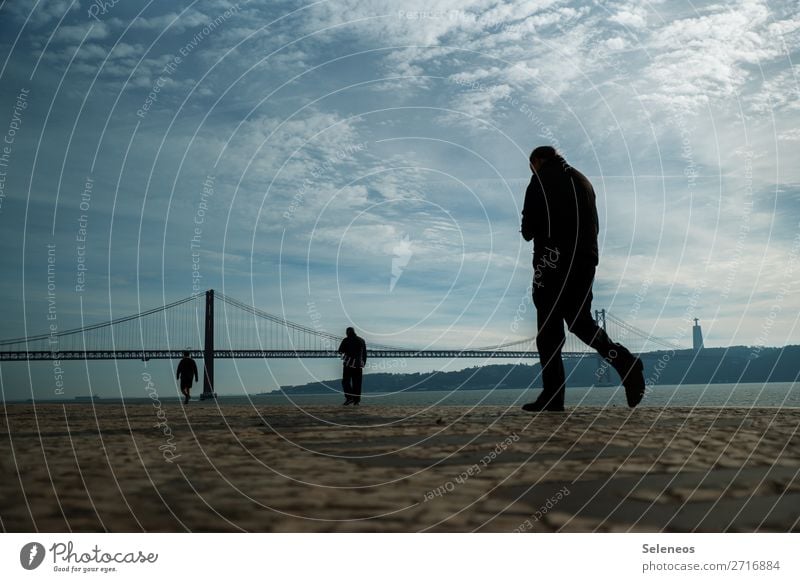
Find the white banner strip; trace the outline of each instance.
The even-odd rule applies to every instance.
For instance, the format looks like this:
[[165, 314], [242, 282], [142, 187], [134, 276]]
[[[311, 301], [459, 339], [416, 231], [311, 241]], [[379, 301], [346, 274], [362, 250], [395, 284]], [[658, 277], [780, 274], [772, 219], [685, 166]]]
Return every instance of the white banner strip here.
[[637, 580], [718, 579], [775, 581], [800, 579], [797, 534], [413, 534], [153, 534], [5, 534], [0, 537], [0, 570], [3, 580], [95, 580], [134, 581], [171, 579], [229, 581], [249, 579], [268, 580], [322, 580], [326, 582], [389, 581], [400, 582], [518, 580]]

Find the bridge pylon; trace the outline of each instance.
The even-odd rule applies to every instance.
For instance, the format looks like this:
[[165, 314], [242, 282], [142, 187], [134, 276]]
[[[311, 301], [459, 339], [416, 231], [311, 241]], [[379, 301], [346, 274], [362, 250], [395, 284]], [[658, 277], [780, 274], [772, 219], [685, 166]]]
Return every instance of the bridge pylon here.
[[205, 327], [204, 356], [203, 391], [199, 398], [202, 400], [217, 398], [214, 390], [214, 289], [206, 290], [205, 299]]
[[[598, 366], [595, 373], [596, 385], [608, 385], [611, 383], [610, 376], [608, 372], [609, 365], [599, 354], [597, 355], [598, 361]], [[600, 310], [595, 310], [594, 313], [596, 324], [601, 327], [603, 331], [607, 331], [606, 316], [606, 312], [605, 308]]]

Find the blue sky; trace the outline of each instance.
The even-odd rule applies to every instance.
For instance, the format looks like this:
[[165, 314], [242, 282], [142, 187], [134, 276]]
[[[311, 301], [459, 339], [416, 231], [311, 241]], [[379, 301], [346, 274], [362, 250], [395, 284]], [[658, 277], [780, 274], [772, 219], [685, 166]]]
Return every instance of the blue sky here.
[[[58, 325], [63, 329], [155, 306], [193, 293], [192, 252], [198, 252], [201, 284], [310, 326], [309, 303], [316, 305], [326, 330], [339, 331], [351, 322], [371, 341], [401, 345], [486, 345], [533, 335], [534, 318], [513, 332], [510, 325], [531, 278], [531, 249], [518, 235], [520, 205], [529, 175], [526, 156], [534, 146], [551, 142], [595, 183], [601, 223], [601, 256], [594, 303], [657, 335], [687, 344], [689, 315], [701, 318], [708, 346], [799, 343], [800, 204], [798, 55], [800, 22], [795, 2], [531, 2], [342, 1], [313, 3], [204, 1], [56, 1], [0, 3], [0, 132], [11, 140], [0, 201], [3, 337], [47, 331], [47, 244], [56, 244]], [[233, 391], [336, 376], [336, 362], [242, 362], [218, 372]], [[6, 395], [29, 394], [28, 366], [12, 363], [1, 367]], [[141, 391], [133, 363], [105, 393]], [[85, 286], [76, 293], [80, 217], [85, 214]], [[44, 363], [30, 366], [37, 392], [52, 393], [52, 374]], [[82, 366], [70, 370], [73, 393], [85, 393], [88, 380]], [[192, 248], [194, 220], [205, 201], [200, 241]], [[95, 376], [108, 384], [113, 364], [99, 364]], [[88, 179], [93, 184], [89, 206], [80, 207]], [[418, 362], [413, 369], [432, 369], [442, 362]], [[203, 196], [203, 183], [213, 181], [213, 195]]]

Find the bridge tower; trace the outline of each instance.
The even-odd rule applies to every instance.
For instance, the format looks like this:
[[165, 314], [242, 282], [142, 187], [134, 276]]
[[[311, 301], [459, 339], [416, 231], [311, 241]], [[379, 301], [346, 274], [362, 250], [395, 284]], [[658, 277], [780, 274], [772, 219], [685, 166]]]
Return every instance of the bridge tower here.
[[[601, 385], [606, 385], [610, 384], [610, 377], [608, 373], [608, 369], [609, 365], [602, 357], [598, 355], [599, 363], [595, 375], [597, 381], [596, 384]], [[605, 308], [600, 310], [595, 310], [594, 314], [596, 323], [605, 331], [607, 331], [606, 322], [606, 312]]]
[[217, 398], [213, 388], [214, 382], [214, 289], [206, 290], [205, 299], [205, 326], [204, 357], [203, 391], [199, 399], [203, 400]]
[[606, 324], [606, 312], [605, 308], [600, 310], [595, 310], [595, 318], [597, 325], [601, 327], [605, 331], [607, 331]]

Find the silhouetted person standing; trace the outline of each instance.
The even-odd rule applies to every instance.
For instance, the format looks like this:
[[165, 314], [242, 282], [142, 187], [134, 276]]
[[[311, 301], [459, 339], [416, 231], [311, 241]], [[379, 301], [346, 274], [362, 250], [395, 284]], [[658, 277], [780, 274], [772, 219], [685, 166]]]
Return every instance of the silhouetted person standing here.
[[598, 261], [597, 235], [599, 229], [594, 189], [588, 179], [570, 165], [550, 146], [540, 146], [533, 151], [529, 161], [533, 175], [526, 192], [522, 217], [521, 234], [526, 241], [534, 241], [533, 269], [533, 301], [537, 311], [537, 333], [536, 342], [542, 368], [543, 391], [536, 401], [522, 406], [525, 411], [564, 411], [565, 374], [561, 353], [565, 340], [564, 325], [582, 341], [596, 350], [619, 374], [625, 388], [628, 405], [633, 408], [642, 400], [645, 387], [642, 362], [623, 346], [612, 341], [601, 327], [597, 325], [591, 313], [592, 286]]
[[342, 341], [338, 349], [338, 353], [342, 355], [343, 364], [342, 385], [346, 399], [343, 405], [359, 405], [361, 397], [363, 369], [367, 359], [366, 345], [365, 340], [357, 335], [352, 327], [346, 328], [346, 336]]
[[193, 381], [198, 381], [198, 371], [196, 363], [190, 356], [190, 351], [185, 350], [182, 358], [177, 367], [176, 376], [180, 383], [180, 392], [185, 396], [184, 404], [188, 404], [190, 397], [190, 391]]

